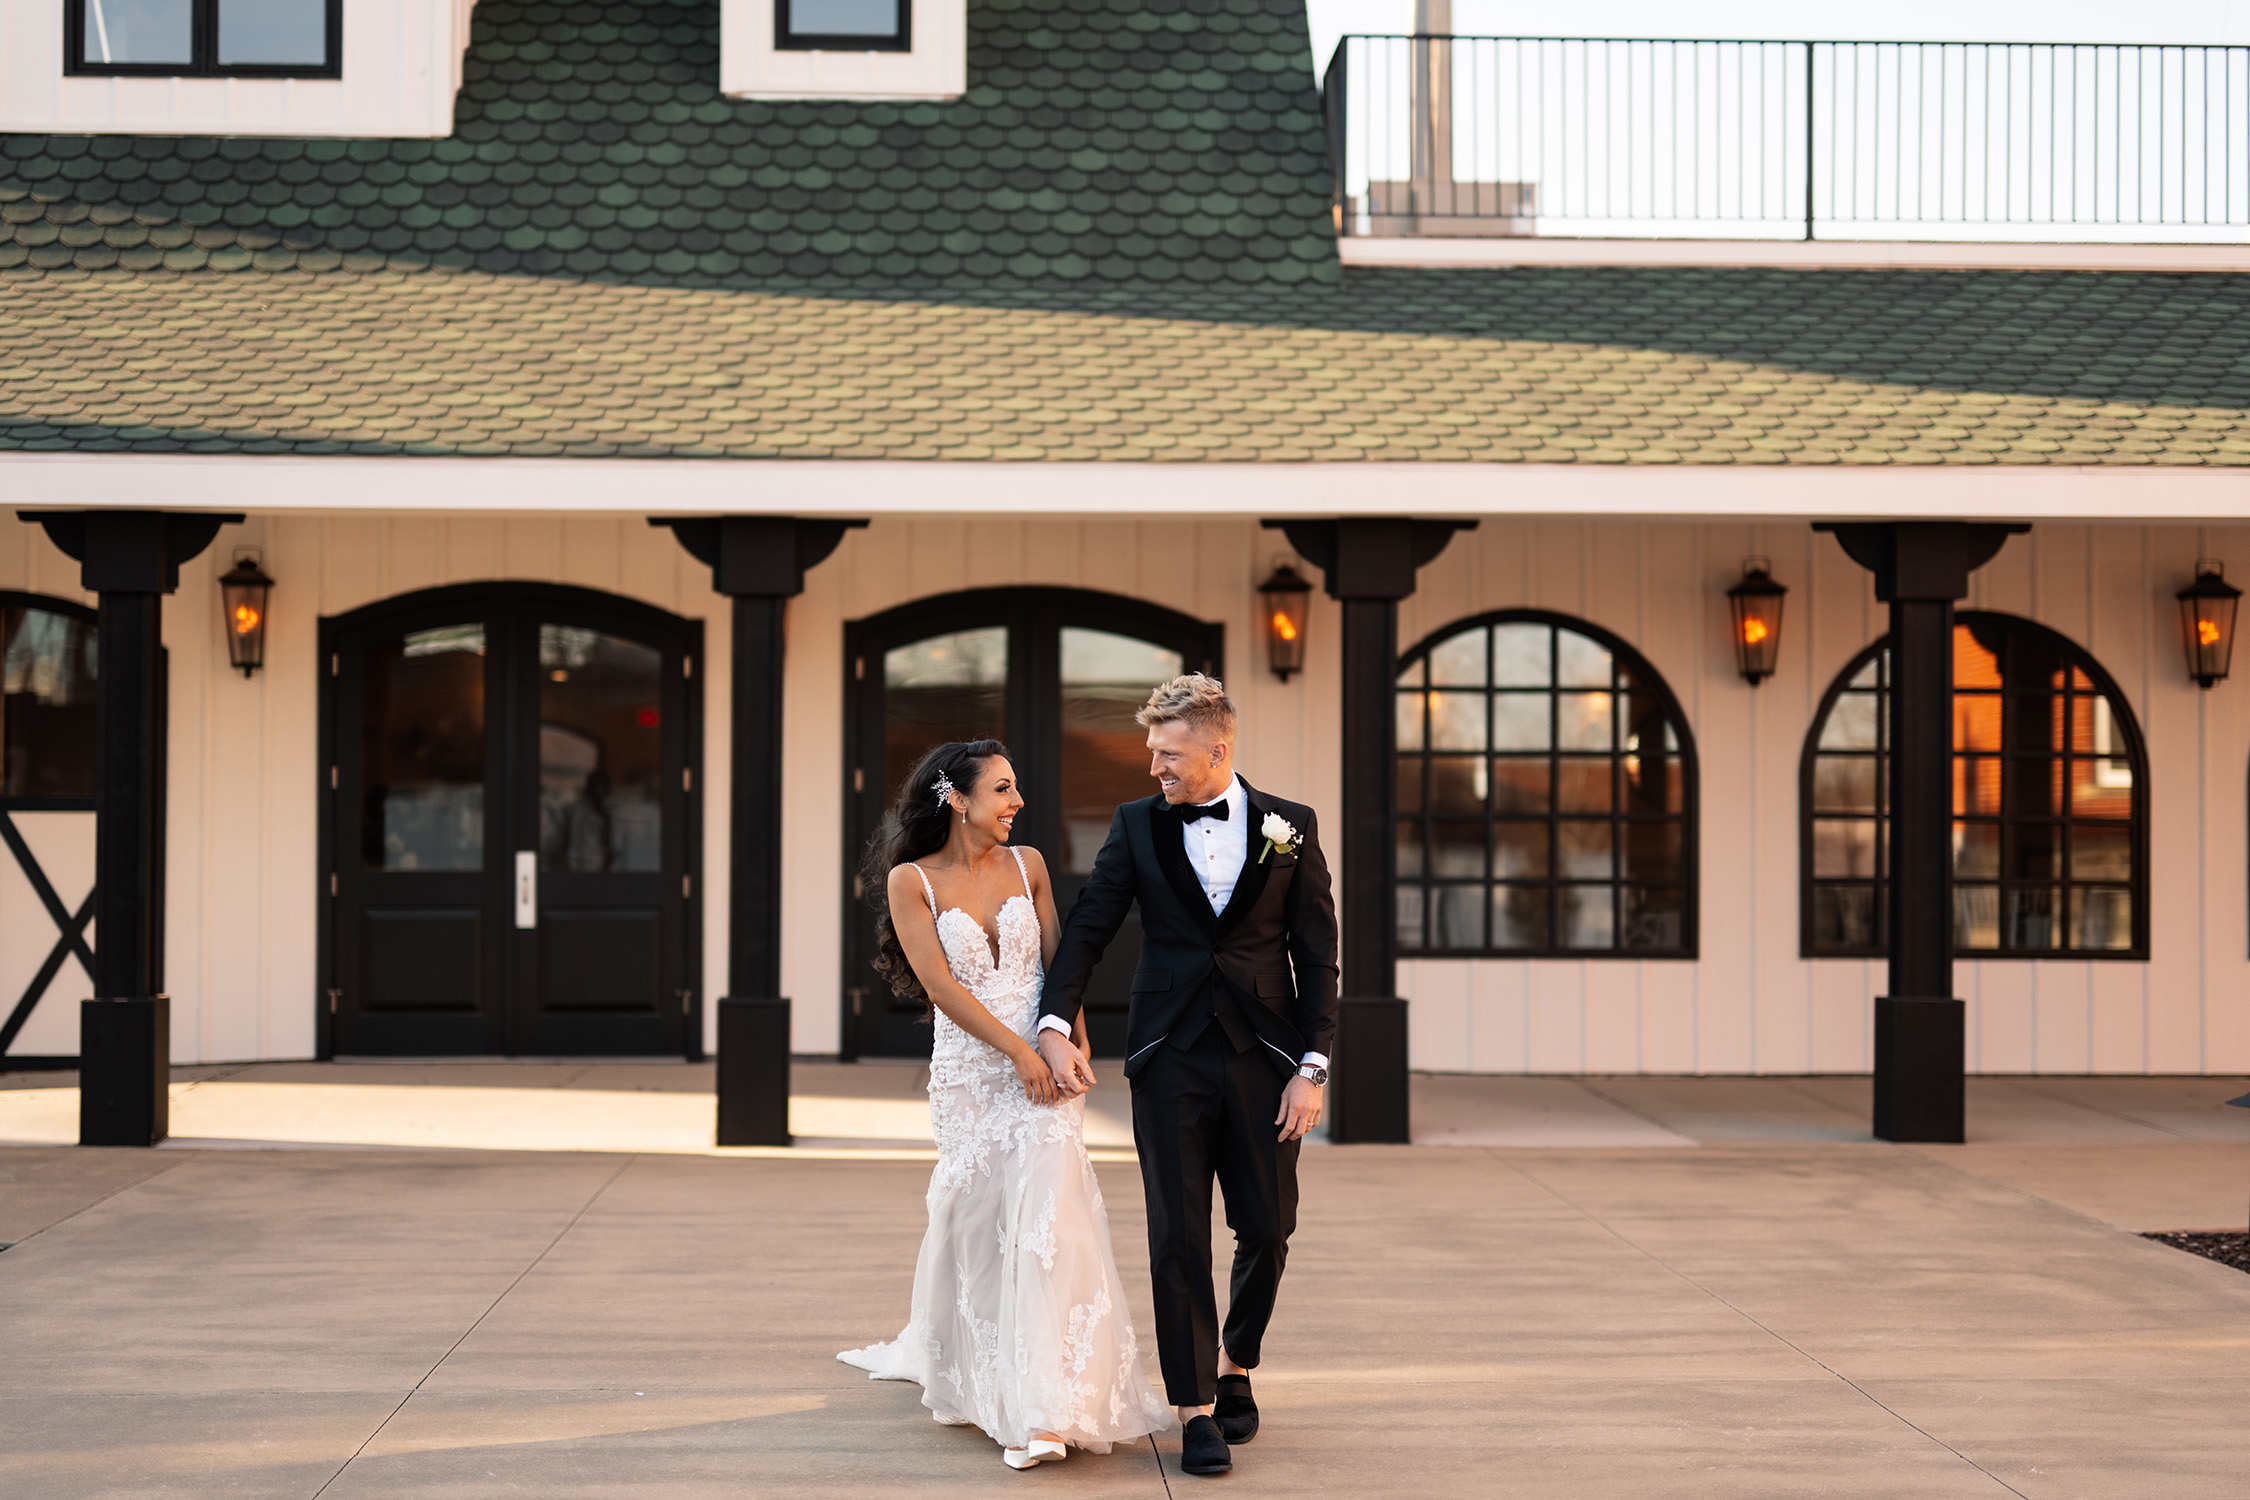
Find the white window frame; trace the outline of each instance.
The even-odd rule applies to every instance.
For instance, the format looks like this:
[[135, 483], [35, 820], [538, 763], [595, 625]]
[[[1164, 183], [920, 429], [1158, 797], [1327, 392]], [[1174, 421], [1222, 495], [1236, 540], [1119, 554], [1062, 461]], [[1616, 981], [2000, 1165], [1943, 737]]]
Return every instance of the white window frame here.
[[909, 51], [777, 50], [775, 0], [722, 0], [721, 91], [732, 97], [771, 100], [909, 100], [958, 98], [966, 91], [966, 0], [912, 0]]
[[63, 0], [0, 0], [0, 131], [29, 133], [277, 136], [296, 137], [443, 137], [451, 135], [474, 0], [345, 0], [342, 12], [342, 77], [66, 75]]

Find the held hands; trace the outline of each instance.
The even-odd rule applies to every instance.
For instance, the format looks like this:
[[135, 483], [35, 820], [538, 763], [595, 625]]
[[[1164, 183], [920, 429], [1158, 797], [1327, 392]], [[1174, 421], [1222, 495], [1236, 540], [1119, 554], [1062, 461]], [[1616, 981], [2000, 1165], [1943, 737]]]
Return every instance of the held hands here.
[[1038, 1052], [1026, 1047], [1014, 1057], [1013, 1064], [1031, 1102], [1041, 1106], [1053, 1105], [1064, 1097], [1047, 1059]]
[[1097, 1081], [1086, 1057], [1068, 1036], [1051, 1028], [1041, 1030], [1038, 1041], [1039, 1051], [1051, 1071], [1052, 1078], [1064, 1099], [1075, 1098], [1092, 1088]]
[[1291, 1078], [1286, 1087], [1279, 1111], [1274, 1123], [1281, 1128], [1277, 1139], [1282, 1142], [1298, 1140], [1319, 1123], [1323, 1112], [1324, 1088], [1300, 1074]]

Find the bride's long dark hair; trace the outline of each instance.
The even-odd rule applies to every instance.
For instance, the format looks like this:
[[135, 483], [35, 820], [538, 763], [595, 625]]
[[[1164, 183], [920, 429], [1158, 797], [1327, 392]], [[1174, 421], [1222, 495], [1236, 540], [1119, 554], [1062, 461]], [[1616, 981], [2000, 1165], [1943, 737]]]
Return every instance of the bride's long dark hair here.
[[876, 951], [872, 964], [900, 997], [923, 1000], [925, 1021], [930, 1015], [928, 996], [902, 949], [891, 918], [887, 891], [890, 874], [901, 864], [931, 856], [946, 844], [957, 813], [933, 790], [942, 774], [963, 797], [974, 795], [992, 758], [1008, 756], [1005, 745], [995, 740], [944, 743], [926, 753], [908, 775], [868, 847], [860, 866], [861, 888], [875, 915]]

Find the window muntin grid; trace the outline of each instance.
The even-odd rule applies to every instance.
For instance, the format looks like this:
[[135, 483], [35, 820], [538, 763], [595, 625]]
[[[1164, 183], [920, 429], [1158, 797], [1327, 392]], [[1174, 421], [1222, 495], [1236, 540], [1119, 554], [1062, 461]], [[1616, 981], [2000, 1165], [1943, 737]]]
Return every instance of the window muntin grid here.
[[338, 78], [342, 75], [342, 0], [64, 0], [65, 74], [105, 76]]
[[1581, 622], [1534, 612], [1510, 612], [1456, 624], [1407, 654], [1398, 679], [1398, 934], [1401, 951], [1409, 954], [1690, 956], [1695, 945], [1692, 743], [1671, 692], [1631, 647]]
[[[1954, 951], [1963, 956], [2095, 956], [2146, 957], [2145, 759], [2132, 711], [2098, 664], [2067, 639], [2032, 622], [1992, 613], [1966, 612], [1957, 617], [1954, 645], [1953, 761]], [[1887, 936], [1888, 639], [1874, 643], [1839, 676], [1808, 736], [1803, 775], [1803, 950], [1810, 956], [1882, 956]]]

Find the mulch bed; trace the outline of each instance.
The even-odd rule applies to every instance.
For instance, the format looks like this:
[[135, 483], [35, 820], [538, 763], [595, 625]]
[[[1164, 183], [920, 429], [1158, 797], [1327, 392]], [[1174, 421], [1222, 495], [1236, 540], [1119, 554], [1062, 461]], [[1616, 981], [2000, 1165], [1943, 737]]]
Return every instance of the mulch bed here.
[[2250, 1232], [2148, 1232], [2143, 1237], [2214, 1260], [2244, 1272], [2250, 1272]]

